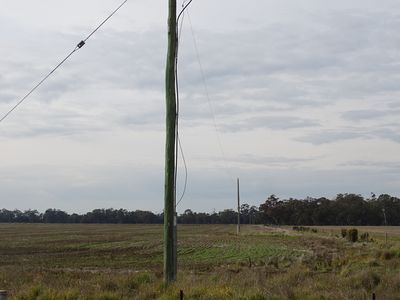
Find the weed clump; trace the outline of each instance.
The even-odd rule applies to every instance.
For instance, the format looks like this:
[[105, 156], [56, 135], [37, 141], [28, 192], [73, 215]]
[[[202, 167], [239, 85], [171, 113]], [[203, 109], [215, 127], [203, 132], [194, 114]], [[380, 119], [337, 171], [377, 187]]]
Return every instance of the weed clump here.
[[147, 273], [139, 273], [134, 276], [130, 277], [125, 281], [124, 286], [128, 288], [130, 290], [138, 290], [141, 286], [155, 282], [154, 281], [154, 279]]
[[[341, 229], [341, 234], [342, 238], [346, 238], [349, 241], [354, 243], [358, 241], [358, 230], [355, 228], [348, 229], [344, 228]], [[368, 241], [369, 239], [369, 234], [368, 232], [361, 234], [360, 239], [363, 241]]]
[[362, 287], [368, 291], [372, 291], [374, 288], [380, 284], [381, 280], [380, 276], [376, 273], [371, 271], [367, 271], [360, 274], [357, 279], [358, 279]]
[[[71, 290], [57, 291], [50, 289], [44, 287], [40, 285], [33, 287], [26, 291], [22, 293], [17, 295], [14, 299], [19, 300], [36, 300], [40, 299], [47, 300], [78, 300], [79, 298], [79, 293]], [[109, 299], [105, 299], [97, 298], [103, 300], [107, 300]]]
[[358, 241], [358, 230], [354, 228], [347, 230], [347, 237], [348, 241], [352, 242], [354, 243]]
[[386, 260], [390, 260], [396, 257], [400, 257], [400, 252], [399, 250], [391, 249], [392, 250], [381, 251], [377, 254], [381, 259]]
[[308, 227], [300, 226], [293, 226], [292, 228], [294, 231], [307, 232], [317, 233], [318, 231], [317, 229]]
[[101, 289], [103, 291], [117, 291], [118, 289], [118, 284], [113, 280], [105, 280], [105, 281], [100, 283]]
[[363, 233], [360, 235], [360, 240], [364, 242], [366, 242], [370, 241], [369, 237], [369, 233], [367, 232]]

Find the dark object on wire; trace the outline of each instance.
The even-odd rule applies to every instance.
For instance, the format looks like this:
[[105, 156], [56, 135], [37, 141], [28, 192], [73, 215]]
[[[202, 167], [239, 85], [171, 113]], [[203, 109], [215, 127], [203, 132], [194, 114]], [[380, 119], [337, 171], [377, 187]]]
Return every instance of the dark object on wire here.
[[0, 119], [0, 123], [3, 121], [23, 102], [45, 81], [66, 61], [77, 51], [85, 45], [86, 41], [118, 11], [128, 0], [125, 0], [97, 27], [83, 40], [79, 42], [73, 50], [54, 68], [37, 84], [20, 100]]

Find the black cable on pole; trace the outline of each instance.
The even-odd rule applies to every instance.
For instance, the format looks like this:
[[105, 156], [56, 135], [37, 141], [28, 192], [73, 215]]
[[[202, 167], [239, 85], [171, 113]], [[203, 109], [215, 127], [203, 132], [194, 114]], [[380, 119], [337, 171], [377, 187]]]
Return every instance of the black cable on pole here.
[[23, 97], [0, 119], [0, 123], [4, 121], [17, 107], [21, 104], [40, 86], [59, 68], [77, 51], [84, 46], [87, 40], [95, 33], [114, 15], [128, 0], [125, 0], [98, 26], [83, 40], [81, 40], [69, 54], [54, 68], [41, 80]]
[[188, 177], [188, 173], [185, 156], [184, 155], [183, 149], [181, 143], [181, 141], [178, 137], [178, 141], [181, 154], [184, 165], [185, 170], [185, 174], [184, 187], [181, 195], [179, 201], [177, 201], [176, 206], [178, 206], [181, 202], [183, 199], [186, 192], [187, 186]]
[[186, 2], [185, 0], [182, 6], [183, 7], [177, 18], [177, 24], [181, 16], [192, 2], [194, 0], [190, 0], [186, 5], [185, 2]]
[[[182, 9], [178, 15], [176, 24], [177, 24], [176, 30], [177, 42], [177, 46], [175, 56], [175, 76], [176, 98], [177, 103], [176, 110], [176, 141], [175, 150], [176, 156], [175, 154], [176, 159], [175, 164], [175, 183], [174, 181], [175, 189], [175, 206], [178, 206], [182, 200], [185, 194], [187, 186], [188, 173], [186, 161], [183, 150], [181, 141], [179, 137], [179, 114], [180, 104], [179, 91], [178, 68], [178, 55], [181, 32], [183, 25], [183, 21], [184, 13], [193, 0], [191, 0], [187, 3], [183, 2]], [[180, 197], [179, 201], [176, 201], [176, 187], [177, 183], [178, 163], [178, 149], [180, 150], [182, 158], [184, 164], [185, 174], [184, 186], [183, 191]], [[182, 16], [182, 20], [179, 29], [179, 21]]]

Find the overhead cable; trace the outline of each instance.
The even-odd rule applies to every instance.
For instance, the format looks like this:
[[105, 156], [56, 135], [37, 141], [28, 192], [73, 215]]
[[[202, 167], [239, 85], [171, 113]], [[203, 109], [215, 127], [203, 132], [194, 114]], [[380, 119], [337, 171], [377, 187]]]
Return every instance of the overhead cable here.
[[4, 121], [10, 114], [30, 96], [36, 89], [40, 86], [59, 68], [76, 52], [85, 45], [86, 41], [88, 40], [114, 15], [128, 0], [124, 0], [117, 8], [92, 31], [85, 39], [80, 41], [70, 53], [55, 67], [42, 79], [24, 96], [0, 119], [0, 123]]
[[227, 156], [224, 150], [222, 143], [221, 134], [217, 124], [215, 110], [209, 93], [209, 89], [207, 83], [203, 66], [201, 61], [197, 43], [196, 38], [191, 20], [189, 12], [187, 14], [191, 32], [194, 47], [196, 55], [196, 58], [198, 62], [202, 81], [206, 98], [211, 112], [212, 116], [213, 123], [216, 134], [217, 139], [220, 152], [221, 152], [222, 158], [225, 162], [225, 170], [228, 174], [234, 182], [235, 179], [231, 172], [230, 168], [226, 164], [227, 160]]
[[[183, 199], [186, 192], [188, 177], [188, 173], [186, 161], [179, 133], [179, 120], [180, 102], [179, 91], [178, 68], [178, 57], [180, 42], [181, 34], [183, 26], [184, 14], [185, 10], [189, 7], [193, 0], [188, 1], [190, 2], [185, 3], [186, 1], [183, 2], [181, 11], [178, 15], [176, 23], [176, 28], [177, 44], [175, 56], [175, 70], [176, 104], [177, 102], [176, 109], [176, 136], [175, 155], [176, 159], [175, 164], [175, 181], [174, 185], [175, 189], [175, 206], [179, 205]], [[185, 174], [184, 185], [182, 193], [179, 200], [176, 202], [176, 191], [178, 168], [178, 150], [179, 148], [184, 166]], [[179, 24], [180, 19], [181, 19], [181, 23]]]

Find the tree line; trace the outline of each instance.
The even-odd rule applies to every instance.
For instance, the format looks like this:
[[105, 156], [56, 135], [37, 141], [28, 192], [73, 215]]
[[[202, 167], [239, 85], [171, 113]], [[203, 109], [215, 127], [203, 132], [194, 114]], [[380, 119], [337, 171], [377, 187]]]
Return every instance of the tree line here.
[[390, 225], [395, 226], [400, 225], [400, 199], [387, 194], [383, 194], [378, 197], [372, 193], [370, 198], [364, 199], [361, 195], [353, 194], [338, 194], [335, 199], [331, 200], [324, 198], [308, 198], [301, 200], [294, 199], [280, 200], [275, 195], [271, 195], [264, 203], [260, 205], [260, 212], [262, 213], [265, 223], [281, 225], [285, 224], [296, 225], [368, 225], [372, 226], [383, 225]]
[[[157, 214], [150, 211], [145, 211], [139, 210], [133, 211], [129, 211], [125, 209], [116, 209], [111, 208], [107, 209], [98, 209], [82, 214], [74, 213], [70, 214], [64, 211], [57, 209], [47, 209], [43, 214], [36, 210], [14, 210], [0, 209], [0, 223], [90, 223], [95, 223], [100, 224], [104, 223], [115, 224], [163, 224], [163, 213]], [[220, 212], [208, 213], [197, 213], [187, 208], [184, 213], [178, 216], [178, 222], [184, 224], [232, 224], [237, 222], [237, 212], [231, 209], [227, 209]], [[258, 211], [255, 206], [251, 207], [243, 203], [241, 219], [242, 223], [261, 223], [256, 217]]]
[[[339, 194], [333, 199], [321, 198], [291, 199], [280, 199], [274, 195], [269, 196], [259, 207], [242, 204], [240, 208], [240, 220], [242, 224], [303, 225], [400, 225], [400, 199], [386, 194], [378, 196], [371, 194], [370, 198], [364, 199], [361, 195], [353, 194]], [[57, 209], [47, 209], [43, 214], [34, 209], [25, 211], [0, 209], [0, 223], [101, 223], [128, 224], [163, 224], [163, 213], [157, 214], [150, 211], [118, 209], [108, 208], [110, 209], [98, 209], [82, 214], [70, 213]], [[188, 209], [178, 216], [178, 223], [185, 224], [237, 224], [237, 211], [230, 209], [212, 213], [196, 212]]]

